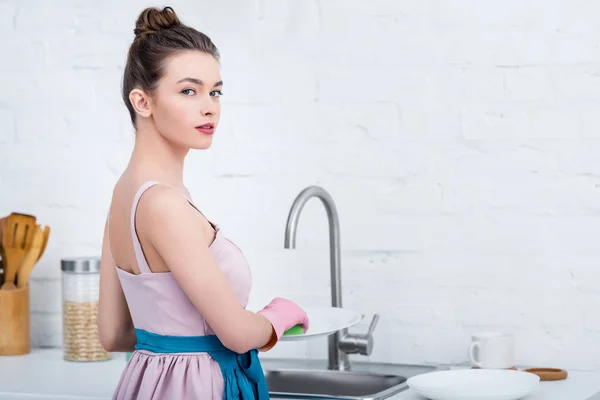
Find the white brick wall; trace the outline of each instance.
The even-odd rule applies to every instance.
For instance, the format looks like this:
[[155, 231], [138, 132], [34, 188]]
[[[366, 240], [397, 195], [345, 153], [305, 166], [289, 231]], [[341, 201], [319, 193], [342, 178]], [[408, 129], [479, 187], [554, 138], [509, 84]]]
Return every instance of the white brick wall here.
[[[316, 199], [307, 205], [300, 224], [298, 250], [283, 251], [283, 233], [288, 210], [296, 194], [307, 185], [321, 184], [335, 197], [341, 217], [344, 303], [368, 315], [380, 312], [373, 361], [463, 363], [471, 331], [508, 330], [517, 334], [518, 363], [584, 369], [600, 367], [600, 190], [600, 99], [599, 2], [527, 1], [315, 0], [294, 3], [271, 0], [180, 1], [171, 3], [184, 21], [210, 34], [222, 52], [225, 87], [223, 120], [212, 151], [191, 153], [185, 176], [197, 202], [245, 251], [253, 267], [255, 284], [252, 300], [258, 304], [280, 294], [310, 304], [329, 304], [328, 238], [325, 211]], [[99, 254], [102, 228], [112, 186], [128, 160], [132, 142], [131, 128], [119, 92], [121, 74], [135, 19], [147, 1], [58, 2], [0, 0], [0, 210], [32, 212], [54, 229], [46, 254], [32, 276], [32, 338], [36, 346], [61, 346], [60, 258]], [[326, 357], [325, 340], [281, 345], [271, 355]]]

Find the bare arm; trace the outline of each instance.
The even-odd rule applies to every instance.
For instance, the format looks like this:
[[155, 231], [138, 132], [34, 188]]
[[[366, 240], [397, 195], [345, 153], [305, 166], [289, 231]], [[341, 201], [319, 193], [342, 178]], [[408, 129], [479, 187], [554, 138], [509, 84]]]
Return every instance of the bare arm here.
[[190, 206], [186, 199], [171, 189], [157, 186], [148, 191], [139, 202], [136, 220], [137, 232], [148, 240], [163, 259], [181, 287], [224, 345], [231, 350], [241, 354], [256, 347], [263, 350], [272, 346], [274, 333], [273, 327], [267, 318], [244, 309], [240, 304], [222, 271], [214, 259], [208, 245], [209, 239], [203, 229], [204, 217]]
[[100, 292], [98, 318], [99, 339], [101, 344], [106, 351], [117, 352], [133, 351], [136, 340], [134, 328], [124, 294], [114, 266], [108, 245], [107, 233], [108, 225], [105, 225], [102, 247], [100, 277]]

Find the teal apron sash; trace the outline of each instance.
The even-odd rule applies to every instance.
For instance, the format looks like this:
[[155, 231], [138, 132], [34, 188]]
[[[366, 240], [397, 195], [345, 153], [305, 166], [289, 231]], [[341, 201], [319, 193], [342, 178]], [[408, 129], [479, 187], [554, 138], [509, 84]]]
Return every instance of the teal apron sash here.
[[223, 400], [269, 400], [269, 394], [266, 381], [258, 355], [258, 351], [255, 349], [243, 354], [236, 353], [225, 347], [216, 335], [204, 336], [168, 336], [156, 334], [140, 329], [136, 329], [137, 342], [135, 350], [146, 350], [157, 353], [173, 353], [206, 352], [219, 364], [224, 380], [224, 387]]

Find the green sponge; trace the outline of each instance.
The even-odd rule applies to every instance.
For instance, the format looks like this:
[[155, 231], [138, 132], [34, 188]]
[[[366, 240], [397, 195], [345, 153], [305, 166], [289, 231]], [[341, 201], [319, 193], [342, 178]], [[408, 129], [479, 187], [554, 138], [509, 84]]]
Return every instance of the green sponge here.
[[304, 334], [304, 330], [302, 325], [301, 324], [297, 324], [284, 332], [283, 335], [287, 336], [288, 335], [297, 335]]

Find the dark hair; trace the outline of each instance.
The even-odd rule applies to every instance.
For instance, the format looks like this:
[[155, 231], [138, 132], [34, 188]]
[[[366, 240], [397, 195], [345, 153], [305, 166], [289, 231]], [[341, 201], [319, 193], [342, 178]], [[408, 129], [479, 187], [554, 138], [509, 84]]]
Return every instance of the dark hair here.
[[155, 7], [150, 7], [143, 10], [137, 19], [134, 31], [135, 38], [129, 49], [122, 84], [122, 97], [128, 109], [132, 123], [136, 126], [136, 116], [135, 111], [129, 99], [129, 93], [135, 88], [141, 89], [151, 94], [156, 88], [157, 83], [164, 73], [164, 63], [166, 59], [179, 51], [195, 50], [207, 53], [219, 59], [218, 49], [207, 35], [181, 23], [173, 8], [167, 6], [161, 10]]

